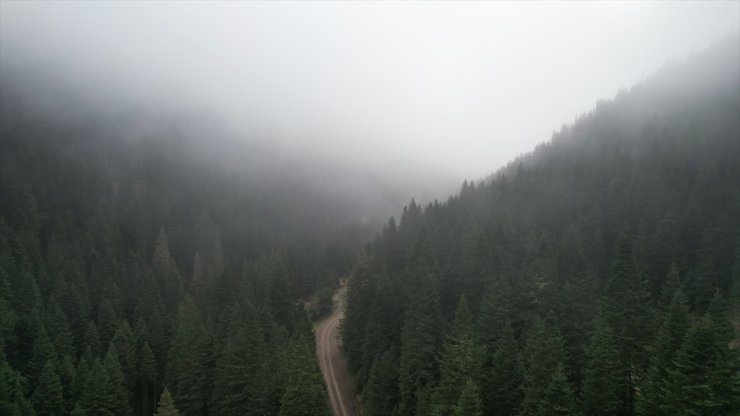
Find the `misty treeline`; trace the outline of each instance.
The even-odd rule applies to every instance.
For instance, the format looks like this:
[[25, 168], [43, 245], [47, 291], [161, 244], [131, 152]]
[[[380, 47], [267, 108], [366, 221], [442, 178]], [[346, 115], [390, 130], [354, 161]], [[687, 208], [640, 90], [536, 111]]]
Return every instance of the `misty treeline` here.
[[319, 287], [333, 286], [338, 276], [347, 274], [373, 227], [359, 220], [365, 213], [353, 198], [327, 184], [317, 184], [307, 166], [272, 166], [262, 151], [244, 143], [222, 143], [183, 120], [160, 120], [134, 131], [136, 116], [129, 119], [88, 111], [59, 107], [67, 113], [40, 111], [16, 84], [3, 83], [0, 154], [0, 415], [152, 415], [160, 403], [159, 415], [175, 408], [183, 415], [327, 415], [325, 386], [315, 358], [313, 332], [302, 302]]
[[740, 364], [735, 327], [740, 321], [740, 69], [736, 39], [663, 70], [557, 132], [552, 139], [483, 182], [464, 184], [458, 196], [423, 207], [411, 201], [397, 224], [392, 218], [368, 249], [349, 284], [343, 332], [344, 348], [367, 416], [589, 415], [612, 416], [737, 415], [740, 408]]

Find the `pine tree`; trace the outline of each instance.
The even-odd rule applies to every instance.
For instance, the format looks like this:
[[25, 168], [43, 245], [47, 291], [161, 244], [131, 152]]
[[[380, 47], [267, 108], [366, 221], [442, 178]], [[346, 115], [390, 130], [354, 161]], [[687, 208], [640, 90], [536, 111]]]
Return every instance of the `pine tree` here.
[[557, 367], [546, 389], [542, 401], [539, 405], [539, 409], [537, 413], [540, 416], [571, 416], [579, 414], [578, 410], [576, 407], [571, 388], [567, 380], [562, 364]]
[[179, 414], [172, 396], [166, 386], [158, 403], [156, 413], [155, 411], [155, 416], [178, 416]]
[[485, 292], [476, 324], [476, 328], [479, 338], [491, 353], [495, 349], [497, 341], [503, 334], [505, 323], [511, 320], [512, 306], [511, 307], [512, 291], [511, 285], [506, 277], [499, 277], [494, 279]]
[[668, 388], [668, 375], [675, 367], [674, 363], [677, 353], [683, 342], [690, 325], [687, 301], [681, 289], [676, 288], [668, 307], [662, 320], [663, 322], [654, 344], [647, 378], [641, 387], [637, 405], [638, 414], [646, 416], [660, 416], [665, 414], [661, 409], [661, 405], [667, 402], [665, 395]]
[[260, 388], [262, 384], [269, 384], [269, 379], [261, 379], [260, 369], [268, 357], [262, 331], [255, 312], [249, 304], [244, 318], [238, 315], [232, 317], [227, 337], [219, 351], [215, 360], [216, 366], [214, 381], [213, 400], [213, 412], [224, 415], [257, 415], [265, 413], [265, 403], [266, 397], [262, 397]]
[[479, 391], [475, 383], [472, 379], [468, 378], [462, 388], [459, 399], [453, 409], [453, 416], [482, 416], [482, 406], [479, 394]]
[[646, 283], [638, 270], [634, 257], [631, 241], [625, 235], [621, 235], [617, 244], [616, 253], [610, 268], [609, 278], [602, 298], [600, 314], [608, 325], [612, 328], [616, 336], [616, 343], [620, 354], [623, 385], [623, 403], [621, 407], [625, 412], [634, 413], [636, 390], [635, 381], [643, 378], [648, 359], [647, 353], [647, 347], [651, 340], [654, 319], [650, 303], [650, 295]]
[[48, 359], [39, 378], [37, 387], [35, 389], [31, 398], [35, 412], [39, 416], [56, 416], [64, 413], [64, 403], [62, 386], [53, 361]]
[[521, 355], [510, 323], [507, 319], [501, 336], [494, 345], [494, 349], [490, 357], [490, 364], [482, 380], [483, 390], [483, 406], [486, 414], [503, 415], [513, 415], [517, 413], [522, 400], [523, 372]]
[[597, 319], [595, 331], [591, 338], [591, 343], [587, 351], [587, 364], [584, 374], [584, 383], [582, 388], [583, 398], [583, 410], [585, 416], [617, 416], [625, 414], [624, 403], [624, 386], [622, 362], [619, 350], [617, 337], [614, 331], [604, 319], [600, 317]]
[[465, 385], [466, 378], [471, 378], [476, 385], [480, 379], [481, 369], [485, 350], [473, 333], [472, 317], [468, 308], [466, 298], [464, 294], [460, 299], [458, 307], [449, 333], [445, 338], [443, 342], [440, 359], [440, 378], [432, 397], [435, 415], [444, 415], [451, 412], [459, 397], [462, 389]]
[[155, 357], [148, 343], [145, 341], [140, 350], [138, 355], [137, 372], [139, 378], [138, 389], [141, 413], [145, 415], [151, 414], [153, 406], [156, 400], [155, 394], [156, 383], [158, 379], [157, 364]]
[[731, 350], [725, 342], [723, 333], [718, 330], [711, 317], [707, 314], [696, 322], [688, 332], [675, 360], [675, 369], [669, 371], [665, 400], [659, 407], [666, 414], [681, 416], [686, 415], [703, 415], [734, 416], [740, 406], [740, 375], [738, 371], [738, 359], [736, 350]]
[[437, 340], [440, 323], [440, 311], [437, 279], [438, 273], [427, 237], [422, 236], [417, 243], [417, 252], [416, 259], [412, 267], [407, 271], [406, 275], [409, 293], [404, 294], [410, 300], [405, 313], [401, 336], [401, 348], [399, 362], [399, 386], [400, 398], [399, 411], [400, 415], [411, 415], [416, 407], [417, 393], [435, 381], [437, 377]]
[[363, 414], [366, 416], [384, 416], [393, 414], [394, 411], [398, 404], [398, 360], [394, 348], [387, 350], [375, 360], [371, 368], [368, 380], [363, 389]]
[[280, 400], [279, 416], [328, 416], [329, 412], [323, 379], [314, 358], [315, 354], [308, 341], [302, 335], [295, 343], [292, 349], [288, 380], [283, 394]]
[[135, 337], [127, 320], [120, 321], [112, 339], [116, 351], [118, 356], [117, 358], [124, 376], [125, 387], [129, 392], [133, 392], [136, 386], [136, 382], [138, 377], [136, 362], [136, 344]]
[[98, 359], [93, 359], [85, 378], [79, 401], [80, 407], [89, 415], [112, 416], [117, 416], [117, 410], [115, 406], [116, 396], [108, 374], [106, 370]]
[[118, 359], [118, 354], [115, 345], [112, 341], [109, 342], [107, 351], [103, 363], [103, 365], [109, 377], [113, 401], [112, 404], [116, 416], [125, 416], [131, 414], [130, 403], [131, 397], [130, 393], [125, 384], [125, 378]]
[[526, 363], [524, 378], [523, 399], [519, 416], [539, 416], [541, 405], [545, 399], [547, 389], [559, 366], [563, 365], [565, 361], [563, 342], [558, 330], [548, 315], [547, 322], [537, 316], [529, 332], [525, 353]]
[[179, 411], [188, 415], [197, 415], [206, 411], [211, 389], [213, 361], [211, 339], [191, 298], [186, 295], [185, 299], [180, 306], [177, 321], [177, 327], [169, 354], [169, 367], [168, 374], [170, 385], [174, 385], [174, 397], [178, 404]]

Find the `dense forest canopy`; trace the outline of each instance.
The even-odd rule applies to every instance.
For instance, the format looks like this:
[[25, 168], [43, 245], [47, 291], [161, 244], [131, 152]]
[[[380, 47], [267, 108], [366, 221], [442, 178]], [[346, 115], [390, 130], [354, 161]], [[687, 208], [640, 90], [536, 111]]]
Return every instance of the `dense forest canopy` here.
[[206, 114], [185, 110], [142, 108], [95, 96], [87, 96], [33, 73], [22, 74], [3, 66], [0, 93], [0, 415], [117, 414], [152, 415], [160, 398], [173, 401], [182, 414], [255, 414], [314, 415], [327, 413], [324, 388], [314, 356], [313, 332], [301, 304], [319, 288], [332, 287], [339, 276], [346, 275], [381, 218], [400, 208], [403, 189], [358, 168], [354, 172], [333, 162], [285, 157], [259, 140], [241, 140]]
[[735, 36], [681, 63], [672, 64], [612, 100], [602, 102], [533, 151], [481, 182], [465, 183], [458, 195], [423, 207], [412, 200], [398, 223], [392, 218], [368, 249], [350, 284], [343, 336], [347, 357], [368, 415], [407, 415], [736, 415], [740, 405], [740, 364], [732, 321], [740, 323], [740, 43]]
[[[565, 126], [549, 140], [485, 178], [464, 183], [456, 195], [426, 203], [448, 187], [449, 175], [396, 164], [392, 146], [365, 161], [358, 140], [339, 143], [359, 153], [343, 160], [309, 153], [311, 145], [286, 151], [268, 137], [253, 137], [174, 96], [143, 103], [125, 90], [136, 82], [104, 86], [87, 72], [24, 67], [11, 60], [33, 62], [20, 41], [0, 64], [0, 416], [77, 415], [243, 415], [328, 416], [327, 389], [318, 366], [313, 321], [332, 311], [332, 323], [340, 322], [331, 297], [340, 280], [347, 282], [341, 342], [365, 416], [566, 416], [737, 416], [740, 405], [740, 357], [737, 334], [740, 323], [740, 40], [734, 35], [683, 62], [673, 63]], [[360, 105], [337, 111], [337, 125], [374, 115], [349, 113]], [[452, 126], [440, 118], [421, 129], [397, 130], [393, 134]]]

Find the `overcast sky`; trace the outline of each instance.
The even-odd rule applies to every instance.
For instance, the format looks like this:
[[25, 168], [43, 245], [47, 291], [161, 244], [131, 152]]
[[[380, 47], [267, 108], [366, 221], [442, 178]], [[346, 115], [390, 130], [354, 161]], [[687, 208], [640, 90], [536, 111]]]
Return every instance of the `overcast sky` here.
[[726, 35], [740, 31], [740, 2], [599, 2], [595, 3], [415, 2], [159, 2], [122, 1], [113, 3], [48, 1], [40, 3], [0, 1], [0, 63], [9, 67], [19, 62], [53, 66], [79, 84], [107, 84], [149, 100], [184, 100], [211, 110], [250, 133], [282, 142], [284, 147], [370, 160], [381, 169], [388, 154], [416, 158], [460, 177], [480, 178], [551, 137], [552, 132], [592, 108], [598, 99], [612, 97], [620, 88], [631, 86], [670, 60], [682, 59]]

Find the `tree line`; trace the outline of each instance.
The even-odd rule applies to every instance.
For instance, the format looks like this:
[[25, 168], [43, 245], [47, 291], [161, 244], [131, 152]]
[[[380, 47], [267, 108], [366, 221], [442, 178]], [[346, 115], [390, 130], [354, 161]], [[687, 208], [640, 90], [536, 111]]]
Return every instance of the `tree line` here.
[[583, 416], [736, 415], [740, 405], [740, 361], [735, 327], [740, 321], [740, 133], [740, 85], [736, 39], [662, 71], [611, 101], [606, 101], [554, 135], [553, 139], [480, 183], [465, 183], [457, 196], [422, 207], [412, 200], [397, 223], [393, 217], [366, 250], [365, 258], [355, 270], [348, 289], [346, 317], [342, 325], [345, 351], [367, 416], [454, 415]]

